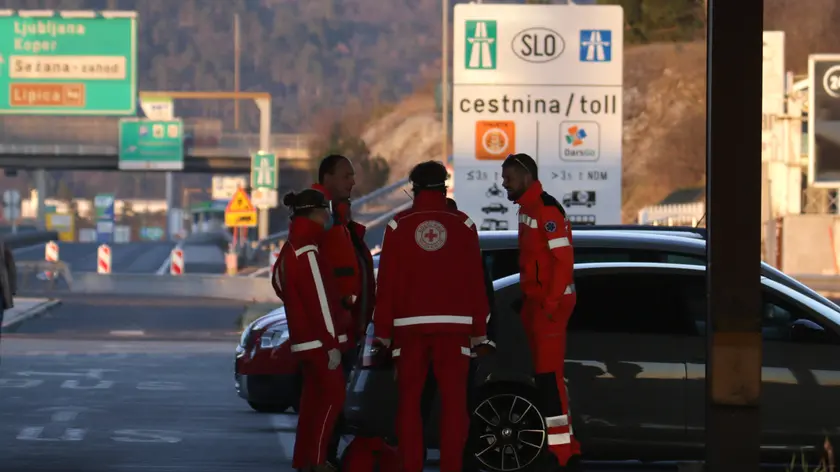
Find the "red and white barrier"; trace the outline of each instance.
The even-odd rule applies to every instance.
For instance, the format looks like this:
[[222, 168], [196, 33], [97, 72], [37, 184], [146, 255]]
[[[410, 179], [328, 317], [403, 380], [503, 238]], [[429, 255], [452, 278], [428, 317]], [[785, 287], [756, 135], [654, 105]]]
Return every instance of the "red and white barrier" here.
[[277, 249], [276, 250], [272, 250], [269, 260], [269, 270], [273, 269], [274, 266], [280, 255], [280, 251], [281, 250]]
[[100, 274], [111, 274], [111, 261], [112, 263], [111, 249], [108, 245], [103, 244], [98, 247], [97, 256], [97, 272]]
[[182, 249], [175, 248], [171, 253], [170, 258], [170, 275], [182, 275], [184, 272], [184, 254]]
[[53, 241], [48, 241], [45, 246], [45, 261], [50, 262], [59, 262], [59, 247], [57, 243]]

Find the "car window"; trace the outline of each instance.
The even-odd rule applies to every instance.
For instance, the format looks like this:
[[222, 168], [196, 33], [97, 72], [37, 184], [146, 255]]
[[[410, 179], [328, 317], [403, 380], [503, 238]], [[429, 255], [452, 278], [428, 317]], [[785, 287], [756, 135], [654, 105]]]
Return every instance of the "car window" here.
[[684, 335], [693, 334], [694, 328], [691, 321], [681, 309], [679, 311], [675, 293], [673, 289], [679, 278], [671, 274], [648, 274], [647, 273], [576, 274], [575, 283], [577, 294], [577, 303], [568, 327], [571, 331], [673, 335]]
[[652, 250], [617, 248], [586, 248], [575, 248], [575, 263], [582, 263], [611, 262], [654, 262], [695, 265], [706, 265], [705, 257]]
[[518, 249], [497, 249], [495, 250], [486, 250], [482, 251], [485, 270], [489, 277], [491, 282], [513, 274], [519, 273], [518, 256]]
[[[832, 332], [808, 310], [770, 289], [762, 287], [762, 327], [762, 337], [764, 341], [773, 341], [794, 342], [791, 336], [791, 324], [798, 320], [805, 320], [816, 325], [825, 331], [827, 340], [834, 337]], [[697, 335], [705, 336], [707, 324], [707, 295], [705, 277], [698, 277], [697, 279], [683, 285], [680, 289], [680, 302], [683, 308], [693, 320]]]

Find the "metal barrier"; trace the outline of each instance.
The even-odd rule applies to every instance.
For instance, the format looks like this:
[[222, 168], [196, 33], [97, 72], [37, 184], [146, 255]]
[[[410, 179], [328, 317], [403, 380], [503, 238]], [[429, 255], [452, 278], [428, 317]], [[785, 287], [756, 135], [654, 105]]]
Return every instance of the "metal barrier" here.
[[268, 302], [276, 302], [277, 298], [270, 283], [263, 279], [257, 279], [210, 274], [185, 274], [177, 276], [150, 274], [122, 274], [72, 273], [70, 266], [61, 262], [25, 261], [17, 264], [18, 274], [18, 293], [45, 295], [59, 297], [63, 294], [104, 294], [146, 296], [170, 296], [190, 298], [216, 298], [247, 301]]
[[40, 243], [45, 243], [52, 240], [59, 240], [57, 231], [28, 231], [14, 234], [8, 234], [0, 236], [8, 248], [12, 249], [16, 249], [34, 245]]
[[[408, 177], [390, 185], [383, 187], [357, 199], [352, 201], [351, 208], [355, 211], [365, 205], [373, 203], [383, 197], [390, 196], [407, 186], [409, 182]], [[265, 239], [259, 241], [257, 246], [256, 251], [267, 251], [273, 245], [288, 238], [288, 230], [270, 235]]]

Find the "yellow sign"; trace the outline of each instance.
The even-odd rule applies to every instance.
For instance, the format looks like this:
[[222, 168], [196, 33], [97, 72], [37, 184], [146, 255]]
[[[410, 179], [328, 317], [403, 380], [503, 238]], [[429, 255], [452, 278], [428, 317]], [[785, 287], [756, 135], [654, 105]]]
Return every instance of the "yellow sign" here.
[[228, 227], [257, 227], [257, 214], [255, 210], [250, 212], [236, 212], [232, 213], [228, 212], [225, 213], [225, 225]]
[[233, 196], [230, 201], [225, 210], [225, 225], [228, 227], [257, 227], [257, 214], [256, 210], [247, 194], [241, 187]]
[[48, 213], [46, 216], [46, 223], [47, 229], [58, 232], [59, 240], [63, 242], [73, 242], [75, 238], [75, 219], [73, 215], [69, 215], [53, 213]]
[[229, 202], [226, 208], [225, 212], [228, 213], [255, 212], [256, 210], [246, 192], [242, 188], [238, 189]]

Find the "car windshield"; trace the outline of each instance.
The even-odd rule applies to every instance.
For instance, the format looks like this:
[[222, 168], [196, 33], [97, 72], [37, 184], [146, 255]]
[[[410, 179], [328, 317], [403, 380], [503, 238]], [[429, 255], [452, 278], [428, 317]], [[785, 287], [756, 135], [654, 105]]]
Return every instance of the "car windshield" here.
[[817, 292], [790, 276], [767, 264], [762, 261], [762, 268], [763, 274], [772, 280], [780, 283], [795, 290], [840, 313], [840, 308], [837, 304], [821, 295]]

